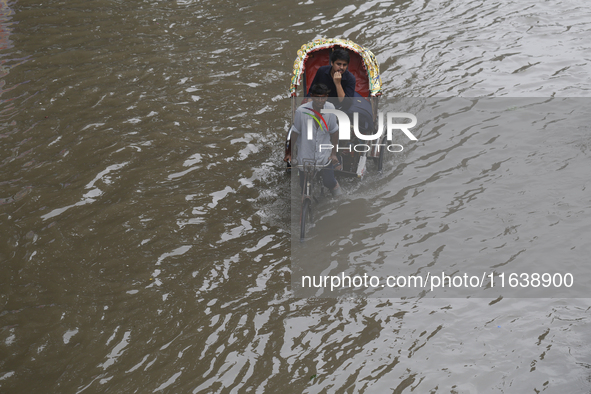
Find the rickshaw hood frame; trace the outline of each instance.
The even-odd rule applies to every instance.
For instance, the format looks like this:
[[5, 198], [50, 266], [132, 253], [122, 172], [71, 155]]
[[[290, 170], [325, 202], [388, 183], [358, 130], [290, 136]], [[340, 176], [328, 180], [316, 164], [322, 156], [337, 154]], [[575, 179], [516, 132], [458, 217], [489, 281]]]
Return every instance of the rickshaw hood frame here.
[[297, 94], [297, 87], [300, 85], [302, 76], [305, 69], [305, 62], [309, 54], [318, 50], [339, 46], [355, 52], [360, 55], [363, 61], [363, 65], [368, 75], [370, 95], [373, 97], [381, 95], [382, 84], [379, 69], [379, 65], [373, 53], [369, 50], [349, 40], [334, 38], [325, 38], [312, 41], [301, 46], [297, 53], [297, 56], [294, 62], [290, 88], [290, 96], [294, 98]]

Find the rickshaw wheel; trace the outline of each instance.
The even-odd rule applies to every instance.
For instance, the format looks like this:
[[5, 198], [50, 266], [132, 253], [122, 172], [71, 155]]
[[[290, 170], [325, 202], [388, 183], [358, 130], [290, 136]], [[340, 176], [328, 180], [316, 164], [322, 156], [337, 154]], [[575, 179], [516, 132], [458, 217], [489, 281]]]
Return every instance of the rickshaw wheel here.
[[305, 199], [302, 205], [301, 217], [300, 221], [301, 227], [300, 237], [300, 241], [304, 241], [306, 233], [312, 223], [311, 199]]

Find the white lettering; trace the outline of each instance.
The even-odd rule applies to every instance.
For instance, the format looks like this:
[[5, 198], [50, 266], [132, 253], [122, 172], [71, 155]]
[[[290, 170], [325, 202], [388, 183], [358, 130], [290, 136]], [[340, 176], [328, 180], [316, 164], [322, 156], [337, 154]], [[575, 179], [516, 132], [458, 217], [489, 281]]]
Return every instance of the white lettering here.
[[339, 125], [339, 140], [350, 140], [350, 123], [349, 118], [346, 113], [339, 110], [333, 109], [321, 109], [321, 114], [334, 114], [337, 118]]
[[374, 140], [378, 140], [381, 136], [383, 131], [383, 127], [378, 127], [376, 134], [372, 135], [365, 135], [359, 132], [358, 121], [359, 115], [356, 111], [353, 114], [353, 129], [355, 134], [360, 140], [369, 141]]
[[[403, 150], [404, 149], [402, 145], [396, 144], [392, 144], [388, 146], [387, 149], [390, 152], [396, 153], [398, 152], [402, 152]], [[399, 150], [393, 150], [395, 149], [391, 147], [399, 147]]]
[[[419, 140], [408, 130], [417, 125], [417, 120], [416, 116], [410, 113], [395, 113], [387, 112], [386, 131], [388, 140], [392, 140], [393, 130], [401, 130], [410, 140], [415, 141]], [[334, 114], [337, 118], [339, 126], [339, 140], [351, 140], [351, 123], [347, 114], [342, 111], [335, 109], [322, 109], [321, 114]], [[372, 135], [365, 135], [360, 132], [358, 125], [359, 113], [353, 112], [353, 130], [355, 135], [358, 139], [366, 141], [375, 140], [379, 140], [383, 134], [384, 126], [384, 114], [381, 112], [378, 113], [378, 125], [376, 133]], [[411, 119], [411, 123], [394, 123], [397, 118]], [[308, 118], [308, 124], [311, 125], [312, 120]], [[309, 136], [311, 135], [309, 125]]]
[[383, 147], [381, 146], [385, 147], [387, 145], [383, 144], [373, 144], [370, 146], [375, 147], [376, 147], [376, 152], [379, 153], [380, 151], [380, 147]]
[[[388, 112], [387, 115], [387, 136], [388, 140], [392, 140], [392, 131], [398, 129], [404, 132], [404, 133], [410, 140], [417, 141], [417, 138], [407, 129], [414, 127], [417, 123], [417, 119], [415, 115], [408, 113], [392, 113]], [[404, 124], [393, 123], [395, 118], [406, 118], [411, 119], [411, 123], [402, 123]]]

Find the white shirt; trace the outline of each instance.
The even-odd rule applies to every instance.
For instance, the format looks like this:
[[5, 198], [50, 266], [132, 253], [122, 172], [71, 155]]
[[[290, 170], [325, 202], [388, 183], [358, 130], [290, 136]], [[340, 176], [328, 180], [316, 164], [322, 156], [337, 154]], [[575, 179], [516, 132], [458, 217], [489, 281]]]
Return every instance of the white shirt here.
[[[298, 107], [295, 113], [294, 122], [291, 131], [299, 135], [297, 142], [298, 153], [296, 158], [299, 164], [303, 164], [303, 160], [313, 160], [316, 165], [324, 165], [328, 163], [332, 150], [331, 146], [330, 135], [338, 131], [338, 125], [336, 115], [332, 114], [323, 114], [319, 111], [326, 122], [326, 124], [311, 110], [313, 103], [310, 101]], [[335, 109], [334, 105], [327, 101], [323, 108], [326, 109]], [[310, 134], [308, 127], [311, 123], [312, 129], [311, 137], [309, 140]], [[314, 115], [320, 122], [320, 127], [316, 120], [310, 115]], [[325, 129], [328, 125], [328, 130]]]

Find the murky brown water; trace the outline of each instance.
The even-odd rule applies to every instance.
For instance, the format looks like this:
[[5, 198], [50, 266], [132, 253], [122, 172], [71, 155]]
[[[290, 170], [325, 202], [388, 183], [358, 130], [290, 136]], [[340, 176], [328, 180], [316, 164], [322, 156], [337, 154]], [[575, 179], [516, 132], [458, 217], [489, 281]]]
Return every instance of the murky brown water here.
[[[589, 302], [585, 299], [331, 299], [291, 299], [289, 180], [282, 172], [282, 140], [289, 121], [284, 110], [291, 68], [298, 46], [317, 37], [343, 36], [371, 48], [380, 61], [385, 96], [484, 96], [589, 97], [589, 6], [583, 1], [357, 2], [335, 4], [323, 1], [269, 3], [190, 1], [104, 1], [0, 2], [0, 391], [8, 393], [60, 392], [175, 393], [380, 393], [384, 392], [459, 393], [590, 393]], [[461, 211], [462, 220], [479, 220], [478, 189], [467, 181], [484, 171], [501, 186], [496, 199], [527, 183], [526, 192], [536, 194], [546, 183], [529, 183], [542, 178], [556, 187], [546, 192], [553, 211], [524, 204], [498, 217], [514, 235], [504, 253], [528, 248], [534, 236], [553, 237], [555, 228], [577, 234], [573, 262], [588, 256], [583, 239], [590, 229], [591, 200], [588, 193], [589, 132], [581, 129], [552, 138], [558, 149], [526, 134], [516, 141], [533, 171], [509, 171], [501, 165], [483, 169], [472, 163], [474, 140], [464, 143], [460, 135], [430, 135], [422, 148], [391, 160], [382, 181], [368, 180], [383, 196], [370, 215], [394, 215], [399, 203], [433, 208], [437, 198], [477, 209]], [[377, 220], [364, 220], [355, 230], [379, 245], [381, 236], [391, 239], [405, 235]], [[416, 239], [442, 225], [439, 215], [417, 215]], [[543, 214], [545, 222], [527, 222], [525, 211]], [[441, 176], [449, 176], [459, 190], [447, 190]], [[504, 247], [491, 236], [482, 248]], [[463, 252], [449, 247], [449, 259], [461, 258]], [[423, 183], [416, 190], [408, 188], [419, 177]], [[417, 173], [400, 170], [415, 164]]]

